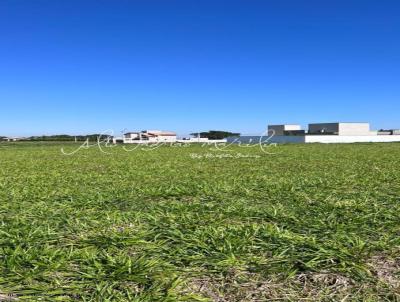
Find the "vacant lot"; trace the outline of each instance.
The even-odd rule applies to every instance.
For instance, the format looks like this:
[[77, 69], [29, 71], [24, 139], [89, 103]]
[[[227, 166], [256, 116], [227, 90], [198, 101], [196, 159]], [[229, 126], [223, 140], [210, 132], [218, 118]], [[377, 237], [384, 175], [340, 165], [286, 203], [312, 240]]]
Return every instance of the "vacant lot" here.
[[111, 154], [104, 154], [96, 148], [81, 150], [71, 156], [63, 155], [59, 150], [71, 151], [79, 145], [42, 143], [0, 143], [0, 299], [38, 301], [211, 301], [322, 300], [326, 301], [383, 300], [392, 301], [400, 298], [400, 144], [310, 145], [288, 145], [269, 149], [273, 154], [266, 154], [258, 148], [234, 147], [227, 152], [211, 150], [202, 146], [179, 147], [166, 146], [153, 150], [124, 151], [122, 145], [108, 150]]

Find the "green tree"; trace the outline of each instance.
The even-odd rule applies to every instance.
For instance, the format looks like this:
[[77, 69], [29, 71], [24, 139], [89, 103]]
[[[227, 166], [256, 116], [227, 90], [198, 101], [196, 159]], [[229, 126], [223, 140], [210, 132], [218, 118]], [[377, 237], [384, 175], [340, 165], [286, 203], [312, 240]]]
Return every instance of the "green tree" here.
[[191, 135], [196, 137], [200, 136], [201, 138], [216, 139], [222, 139], [233, 136], [239, 136], [240, 134], [241, 133], [236, 133], [225, 131], [215, 130], [211, 130], [207, 132], [205, 132], [191, 133]]

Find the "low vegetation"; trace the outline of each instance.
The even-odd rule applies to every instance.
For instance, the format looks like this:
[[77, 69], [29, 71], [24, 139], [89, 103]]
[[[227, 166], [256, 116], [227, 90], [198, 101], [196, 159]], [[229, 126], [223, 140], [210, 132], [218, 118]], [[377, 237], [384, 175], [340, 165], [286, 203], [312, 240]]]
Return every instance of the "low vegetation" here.
[[211, 130], [207, 132], [191, 133], [192, 136], [197, 137], [203, 138], [207, 138], [211, 140], [217, 140], [224, 139], [230, 137], [236, 137], [240, 135], [240, 133], [236, 133], [225, 131], [213, 130]]
[[400, 299], [400, 144], [304, 145], [286, 145], [273, 148], [267, 153], [256, 147], [231, 147], [229, 153], [255, 156], [191, 156], [195, 154], [220, 154], [224, 152], [200, 146], [178, 147], [166, 146], [151, 150], [136, 149], [127, 153], [121, 145], [106, 150], [112, 154], [104, 154], [98, 148], [82, 149], [69, 157], [59, 151], [72, 152], [79, 144], [23, 143], [0, 143], [0, 300], [25, 301], [262, 301], [270, 300], [289, 301], [392, 301]]

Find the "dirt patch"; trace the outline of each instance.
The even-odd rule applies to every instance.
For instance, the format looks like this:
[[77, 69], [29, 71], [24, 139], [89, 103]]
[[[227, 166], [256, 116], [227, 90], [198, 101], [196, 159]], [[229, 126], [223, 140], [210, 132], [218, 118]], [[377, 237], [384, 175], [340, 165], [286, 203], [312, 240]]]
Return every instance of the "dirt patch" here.
[[0, 293], [0, 302], [13, 301], [17, 301], [19, 300], [16, 295], [12, 294], [6, 294]]
[[296, 277], [286, 280], [280, 279], [279, 276], [266, 280], [262, 280], [255, 274], [243, 274], [233, 275], [223, 278], [207, 277], [191, 279], [186, 285], [185, 291], [188, 293], [194, 293], [216, 302], [247, 302], [270, 301], [320, 301], [345, 300], [355, 289], [355, 283], [350, 279], [342, 275], [330, 273], [310, 273], [297, 275]]
[[400, 256], [392, 257], [388, 256], [384, 254], [379, 254], [381, 255], [376, 255], [370, 258], [368, 262], [369, 266], [370, 266], [373, 273], [378, 279], [380, 281], [384, 283], [390, 287], [394, 289], [400, 290]]

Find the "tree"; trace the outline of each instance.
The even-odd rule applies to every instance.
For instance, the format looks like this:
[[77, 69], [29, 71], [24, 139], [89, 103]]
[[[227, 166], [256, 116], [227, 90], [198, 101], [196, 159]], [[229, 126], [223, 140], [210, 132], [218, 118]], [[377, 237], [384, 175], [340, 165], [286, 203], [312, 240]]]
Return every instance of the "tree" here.
[[241, 134], [239, 133], [234, 133], [226, 131], [212, 130], [211, 130], [207, 132], [191, 133], [191, 135], [196, 137], [200, 136], [200, 138], [217, 139], [222, 139], [233, 136], [238, 136]]
[[54, 135], [44, 136], [46, 135], [40, 136], [33, 136], [26, 139], [26, 140], [37, 141], [76, 141], [84, 141], [88, 139], [90, 140], [88, 141], [97, 141], [99, 136], [101, 140], [103, 140], [107, 137], [109, 136], [105, 135], [96, 134], [82, 135], [75, 135], [57, 134], [59, 135]]

